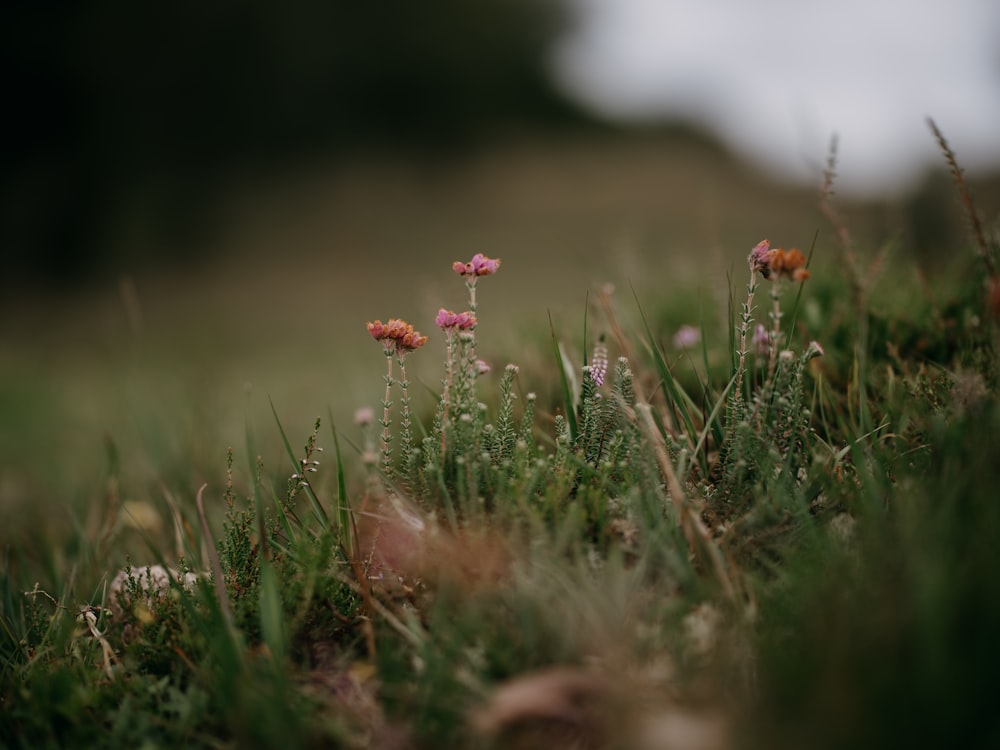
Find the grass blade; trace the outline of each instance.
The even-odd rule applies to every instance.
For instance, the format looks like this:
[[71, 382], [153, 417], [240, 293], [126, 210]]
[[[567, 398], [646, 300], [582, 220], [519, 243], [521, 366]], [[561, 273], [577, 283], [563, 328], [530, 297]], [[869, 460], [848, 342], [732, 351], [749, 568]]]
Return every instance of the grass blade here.
[[555, 331], [550, 311], [548, 316], [554, 351], [558, 365], [566, 417], [571, 441], [575, 443], [578, 433], [578, 427], [574, 399], [568, 379], [566, 366]]
[[278, 581], [273, 561], [263, 554], [260, 561], [260, 581], [259, 614], [262, 637], [276, 663], [282, 663], [286, 650], [285, 619]]
[[647, 347], [652, 355], [657, 372], [660, 378], [660, 384], [669, 409], [677, 413], [684, 425], [688, 445], [693, 449], [694, 445], [693, 440], [696, 433], [690, 411], [694, 403], [675, 380], [664, 357], [656, 341], [635, 289], [631, 287], [637, 305], [647, 338]]
[[281, 423], [273, 402], [269, 396], [268, 400], [280, 434], [287, 453], [297, 473], [303, 473], [303, 481], [302, 486], [309, 499], [315, 515], [321, 524], [323, 529], [328, 529], [330, 524], [329, 517], [325, 510], [322, 506], [314, 492], [311, 485], [305, 477], [302, 467], [297, 463], [297, 459]]
[[351, 505], [347, 495], [345, 473], [338, 435], [335, 425], [332, 410], [328, 406], [328, 416], [330, 423], [336, 458], [337, 470], [338, 501], [337, 506], [338, 532], [341, 544], [349, 557], [352, 553], [353, 545], [351, 531]]

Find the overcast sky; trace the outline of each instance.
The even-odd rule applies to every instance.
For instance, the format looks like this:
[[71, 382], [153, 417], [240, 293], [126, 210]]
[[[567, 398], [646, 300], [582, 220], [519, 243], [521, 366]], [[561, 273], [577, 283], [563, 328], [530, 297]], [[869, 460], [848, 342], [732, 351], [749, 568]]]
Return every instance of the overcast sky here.
[[839, 136], [839, 190], [872, 193], [897, 190], [941, 159], [924, 120], [933, 117], [968, 172], [1000, 167], [1000, 0], [636, 0], [570, 0], [582, 9], [579, 27], [556, 51], [557, 74], [570, 91], [601, 112], [628, 119], [677, 114], [705, 123], [738, 152], [771, 171], [807, 181], [818, 180], [833, 132]]

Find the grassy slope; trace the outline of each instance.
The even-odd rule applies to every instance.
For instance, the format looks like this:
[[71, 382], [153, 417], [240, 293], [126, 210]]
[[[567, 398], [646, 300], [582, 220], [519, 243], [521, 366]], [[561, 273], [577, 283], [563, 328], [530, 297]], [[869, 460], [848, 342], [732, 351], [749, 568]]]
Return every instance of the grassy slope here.
[[[800, 316], [808, 335], [825, 337], [821, 372], [832, 390], [824, 416], [842, 438], [858, 416], [846, 406], [856, 324], [844, 281], [833, 269], [834, 246], [808, 195], [768, 190], [715, 161], [693, 160], [648, 144], [598, 154], [571, 144], [553, 152], [516, 149], [431, 179], [419, 169], [371, 168], [275, 194], [268, 189], [235, 200], [226, 246], [252, 250], [185, 276], [136, 278], [142, 325], [131, 331], [117, 288], [13, 309], [5, 324], [3, 513], [15, 543], [6, 545], [4, 612], [19, 610], [18, 593], [38, 579], [49, 592], [73, 591], [70, 604], [101, 599], [100, 576], [121, 563], [126, 551], [151, 562], [149, 545], [137, 532], [119, 528], [113, 549], [99, 550], [107, 498], [145, 502], [167, 518], [164, 488], [192, 519], [191, 497], [203, 480], [220, 496], [227, 444], [237, 446], [237, 486], [250, 486], [243, 418], [249, 418], [269, 471], [280, 478], [284, 459], [265, 397], [271, 394], [296, 447], [329, 402], [345, 436], [355, 406], [378, 402], [380, 356], [360, 324], [366, 319], [401, 314], [429, 333], [437, 306], [461, 308], [464, 297], [446, 269], [479, 249], [504, 258], [503, 272], [483, 293], [482, 351], [523, 364], [522, 385], [545, 396], [552, 374], [544, 312], [551, 307], [571, 351], [580, 344], [584, 290], [610, 279], [620, 287], [615, 297], [636, 347], [641, 337], [626, 284], [632, 279], [662, 341], [706, 307], [713, 362], [725, 344], [724, 277], [733, 266], [739, 293], [745, 251], [760, 237], [806, 247], [818, 230], [816, 275], [806, 290]], [[434, 641], [400, 646], [401, 630], [379, 625], [380, 710], [363, 708], [371, 683], [350, 661], [311, 655], [313, 672], [290, 674], [226, 649], [239, 648], [212, 631], [183, 634], [180, 651], [214, 645], [220, 655], [216, 671], [163, 682], [157, 675], [184, 674], [177, 663], [142, 667], [142, 650], [128, 652], [132, 681], [101, 681], [99, 654], [91, 648], [75, 660], [70, 617], [42, 640], [49, 648], [31, 683], [31, 705], [52, 705], [52, 716], [19, 717], [20, 726], [55, 727], [49, 737], [83, 744], [105, 733], [123, 746], [143, 740], [212, 744], [212, 738], [288, 746], [404, 732], [417, 744], [456, 738], [467, 702], [503, 679], [551, 663], [576, 663], [602, 653], [606, 703], [629, 715], [622, 696], [650, 687], [650, 702], [671, 706], [679, 694], [702, 730], [712, 732], [720, 707], [751, 745], [882, 746], [888, 738], [984, 740], [986, 729], [973, 725], [995, 660], [988, 638], [998, 619], [991, 541], [999, 529], [990, 503], [998, 418], [992, 395], [971, 409], [936, 368], [976, 369], [958, 319], [931, 306], [908, 259], [898, 257], [873, 288], [869, 388], [897, 438], [874, 440], [850, 459], [859, 472], [847, 487], [830, 479], [827, 520], [846, 511], [859, 525], [847, 546], [805, 524], [777, 548], [749, 533], [738, 567], [761, 571], [750, 576], [760, 618], [755, 626], [724, 625], [707, 662], [684, 646], [685, 615], [715, 595], [696, 587], [679, 598], [614, 555], [598, 574], [564, 542], [551, 556], [537, 552], [499, 588], [443, 579], [420, 616]], [[314, 626], [347, 654], [364, 654], [362, 632], [328, 623]], [[441, 358], [430, 347], [413, 358], [418, 373], [433, 386]], [[955, 297], [950, 280], [934, 276], [930, 294], [939, 308]], [[12, 687], [16, 659], [6, 650], [4, 699], [20, 707]], [[172, 560], [172, 531], [152, 528], [155, 549]], [[259, 601], [243, 624], [251, 641], [260, 636]], [[759, 684], [751, 701], [739, 687], [749, 675]], [[284, 700], [292, 678], [306, 702]], [[663, 679], [656, 670], [678, 670], [692, 681]], [[347, 464], [354, 487], [361, 475], [353, 454]], [[319, 486], [329, 496], [336, 480], [325, 472]], [[20, 323], [29, 317], [40, 324], [30, 337]], [[477, 561], [490, 544], [472, 539]], [[887, 356], [887, 342], [903, 348], [898, 357]], [[94, 686], [88, 695], [73, 689], [73, 682]], [[232, 709], [214, 716], [226, 694]], [[462, 548], [441, 553], [461, 561]]]

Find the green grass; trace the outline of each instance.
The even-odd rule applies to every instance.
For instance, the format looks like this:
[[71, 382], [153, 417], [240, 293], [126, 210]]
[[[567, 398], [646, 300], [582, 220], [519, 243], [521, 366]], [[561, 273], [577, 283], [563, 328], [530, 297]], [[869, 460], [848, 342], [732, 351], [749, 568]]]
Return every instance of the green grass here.
[[[5, 501], [0, 600], [0, 747], [578, 747], [582, 748], [992, 746], [1000, 739], [985, 717], [1000, 651], [992, 642], [1000, 622], [997, 483], [997, 317], [985, 295], [994, 238], [948, 249], [968, 260], [946, 270], [917, 267], [907, 254], [817, 239], [806, 282], [764, 280], [745, 265], [756, 235], [745, 238], [730, 271], [702, 267], [698, 284], [637, 282], [565, 300], [559, 259], [520, 269], [516, 252], [476, 283], [477, 326], [451, 338], [421, 322], [432, 341], [406, 353], [408, 426], [395, 340], [376, 344], [363, 325], [381, 314], [429, 321], [437, 307], [464, 310], [469, 290], [449, 267], [464, 251], [421, 265], [436, 293], [426, 313], [388, 277], [364, 286], [369, 301], [338, 301], [351, 336], [324, 341], [322, 316], [302, 310], [296, 327], [262, 322], [277, 312], [218, 308], [247, 318], [247, 341], [285, 335], [286, 347], [269, 349], [268, 388], [243, 394], [238, 367], [168, 366], [171, 348], [139, 335], [115, 355], [118, 387], [122, 414], [91, 414], [70, 404], [107, 373], [80, 366], [57, 402], [46, 397], [46, 383], [10, 374], [11, 452], [36, 419], [53, 422], [51, 443], [34, 443], [42, 469], [10, 474], [6, 494], [60, 493], [47, 504]], [[780, 352], [739, 351], [747, 297], [747, 333], [780, 310]], [[60, 465], [61, 451], [82, 444], [60, 433], [97, 422], [110, 433]], [[509, 313], [520, 283], [554, 295], [551, 314], [537, 304]], [[242, 352], [249, 343], [195, 338], [190, 350]], [[701, 342], [680, 350], [671, 338], [683, 323], [700, 326]], [[328, 382], [316, 404], [302, 405], [303, 382]], [[357, 426], [352, 411], [386, 398], [372, 420]], [[606, 379], [590, 368], [601, 346], [608, 350]], [[493, 371], [477, 377], [470, 367], [481, 356]], [[159, 586], [150, 565], [170, 572]]]

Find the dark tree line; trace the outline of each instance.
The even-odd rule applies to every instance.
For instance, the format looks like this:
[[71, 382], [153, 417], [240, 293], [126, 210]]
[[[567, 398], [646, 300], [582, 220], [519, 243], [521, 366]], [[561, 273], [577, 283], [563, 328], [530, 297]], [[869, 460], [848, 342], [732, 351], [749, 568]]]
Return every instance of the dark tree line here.
[[160, 212], [177, 205], [177, 223], [191, 222], [201, 196], [229, 167], [313, 153], [336, 154], [369, 147], [436, 149], [468, 146], [505, 127], [578, 123], [583, 116], [554, 87], [545, 67], [552, 42], [570, 22], [561, 0], [285, 0], [174, 0], [170, 1], [90, 0], [73, 3], [9, 0], [0, 7], [0, 61], [5, 91], [0, 182], [0, 218], [7, 276], [23, 271], [72, 280], [108, 262], [108, 232], [121, 206], [143, 191], [153, 191]]

